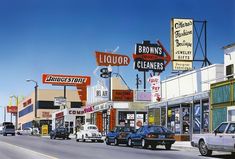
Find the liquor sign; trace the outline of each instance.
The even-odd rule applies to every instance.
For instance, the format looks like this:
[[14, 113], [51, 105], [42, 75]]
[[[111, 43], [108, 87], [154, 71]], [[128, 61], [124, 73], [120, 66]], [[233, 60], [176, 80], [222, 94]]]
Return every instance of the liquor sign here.
[[133, 101], [133, 90], [113, 90], [112, 93], [112, 100], [115, 101]]
[[128, 56], [124, 55], [110, 53], [104, 52], [97, 52], [99, 51], [95, 52], [96, 54], [96, 61], [98, 66], [125, 66], [129, 65], [130, 61], [130, 58]]
[[151, 85], [152, 95], [152, 102], [157, 102], [158, 100], [158, 103], [161, 99], [161, 87], [160, 80], [160, 76], [153, 76], [148, 79], [148, 80]]
[[190, 70], [192, 69], [193, 53], [193, 20], [191, 19], [172, 19], [171, 22], [171, 47], [173, 55], [173, 70]]
[[10, 113], [17, 113], [17, 106], [7, 106], [7, 112]]
[[79, 76], [63, 75], [47, 74], [43, 74], [42, 77], [42, 83], [46, 84], [59, 85], [64, 85], [62, 86], [71, 85], [86, 85], [84, 86], [90, 85], [90, 81], [91, 81], [89, 76]]
[[[139, 71], [146, 71], [151, 70], [155, 72], [161, 72], [165, 70], [165, 66], [169, 63], [171, 59], [169, 54], [167, 53], [165, 49], [159, 41], [155, 44], [151, 44], [150, 41], [144, 41], [143, 44], [136, 44], [135, 50], [135, 54], [133, 54], [133, 57], [135, 61], [135, 63], [134, 67]], [[166, 56], [163, 55], [166, 54]]]

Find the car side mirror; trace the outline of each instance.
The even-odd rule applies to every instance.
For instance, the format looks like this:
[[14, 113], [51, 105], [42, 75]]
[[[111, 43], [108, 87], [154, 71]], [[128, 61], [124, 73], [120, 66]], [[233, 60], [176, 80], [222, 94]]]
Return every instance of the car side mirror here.
[[214, 131], [215, 137], [217, 135], [218, 131], [216, 130]]

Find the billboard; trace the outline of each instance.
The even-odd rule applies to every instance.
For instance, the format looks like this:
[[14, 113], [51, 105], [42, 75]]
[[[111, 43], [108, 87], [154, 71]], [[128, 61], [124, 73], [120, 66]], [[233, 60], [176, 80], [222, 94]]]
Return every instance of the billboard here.
[[7, 112], [10, 113], [17, 113], [17, 106], [7, 106]]
[[129, 65], [130, 61], [130, 58], [128, 56], [124, 55], [110, 53], [104, 52], [97, 52], [99, 51], [95, 52], [96, 54], [96, 61], [98, 66], [125, 66]]
[[159, 102], [161, 99], [161, 89], [160, 76], [153, 76], [149, 78], [148, 81], [151, 85], [152, 98], [152, 102]]
[[174, 19], [174, 17], [171, 21], [171, 51], [173, 55], [173, 70], [190, 70], [192, 69], [193, 53], [193, 20], [191, 19]]
[[112, 100], [115, 101], [133, 101], [133, 90], [113, 90], [112, 93]]
[[49, 74], [43, 74], [42, 77], [42, 83], [44, 84], [61, 85], [65, 86], [68, 85], [90, 85], [90, 82], [91, 80], [89, 76], [81, 76], [65, 75]]

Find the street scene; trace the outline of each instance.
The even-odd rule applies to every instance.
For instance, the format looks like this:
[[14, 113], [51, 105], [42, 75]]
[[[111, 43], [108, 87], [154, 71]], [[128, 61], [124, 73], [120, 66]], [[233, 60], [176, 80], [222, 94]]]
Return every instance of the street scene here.
[[235, 0], [228, 0], [222, 3], [218, 0], [199, 1], [177, 0], [122, 0], [118, 1], [104, 0], [73, 0], [67, 1], [63, 0], [37, 1], [33, 0], [11, 1], [0, 0], [0, 51], [1, 55], [0, 62], [1, 72], [0, 87], [0, 159], [75, 159], [79, 158], [88, 159], [118, 159], [122, 158], [135, 159], [201, 159], [231, 159], [235, 158], [235, 39]]

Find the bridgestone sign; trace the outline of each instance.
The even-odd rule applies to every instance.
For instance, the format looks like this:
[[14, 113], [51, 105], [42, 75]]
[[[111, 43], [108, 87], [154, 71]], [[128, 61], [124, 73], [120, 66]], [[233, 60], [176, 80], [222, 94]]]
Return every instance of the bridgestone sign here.
[[88, 76], [78, 76], [62, 75], [45, 74], [42, 75], [42, 81], [43, 79], [42, 83], [46, 84], [61, 85], [90, 85], [90, 77]]

